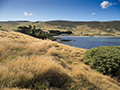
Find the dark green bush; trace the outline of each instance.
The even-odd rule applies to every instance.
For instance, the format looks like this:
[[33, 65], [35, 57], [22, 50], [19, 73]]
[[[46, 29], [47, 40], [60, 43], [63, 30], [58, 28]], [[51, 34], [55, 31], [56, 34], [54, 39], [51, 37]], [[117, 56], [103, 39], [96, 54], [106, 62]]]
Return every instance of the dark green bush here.
[[97, 70], [98, 71], [102, 72], [103, 74], [112, 75], [114, 76], [115, 75], [120, 73], [120, 46], [103, 46], [99, 47], [93, 48], [89, 50], [85, 53], [84, 59], [84, 63], [90, 65], [90, 67]]

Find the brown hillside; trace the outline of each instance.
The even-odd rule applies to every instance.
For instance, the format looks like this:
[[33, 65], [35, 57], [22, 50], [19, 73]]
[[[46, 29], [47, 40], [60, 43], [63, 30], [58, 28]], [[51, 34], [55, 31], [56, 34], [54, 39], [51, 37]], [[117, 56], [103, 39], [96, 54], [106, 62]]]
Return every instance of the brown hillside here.
[[43, 40], [37, 39], [27, 35], [22, 34], [17, 32], [9, 31], [8, 32], [4, 31], [0, 31], [0, 86], [1, 90], [18, 90], [20, 89], [25, 90], [29, 89], [38, 90], [48, 89], [53, 90], [60, 90], [58, 89], [67, 90], [120, 90], [120, 83], [113, 79], [108, 76], [103, 75], [93, 70], [82, 62], [83, 57], [86, 50], [87, 49], [71, 47], [67, 45], [59, 44], [59, 43], [48, 40]]

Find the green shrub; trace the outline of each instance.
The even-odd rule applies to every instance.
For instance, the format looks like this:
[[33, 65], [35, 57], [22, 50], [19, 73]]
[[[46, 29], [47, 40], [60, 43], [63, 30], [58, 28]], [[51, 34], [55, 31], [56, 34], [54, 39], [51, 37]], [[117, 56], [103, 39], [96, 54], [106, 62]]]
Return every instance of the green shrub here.
[[90, 65], [90, 67], [97, 70], [98, 71], [102, 72], [104, 74], [111, 75], [115, 75], [119, 73], [120, 73], [120, 46], [103, 46], [99, 47], [93, 48], [89, 50], [85, 53], [84, 59], [84, 63]]
[[49, 40], [55, 41], [56, 39], [56, 38], [49, 36], [48, 35], [48, 39], [51, 39]]

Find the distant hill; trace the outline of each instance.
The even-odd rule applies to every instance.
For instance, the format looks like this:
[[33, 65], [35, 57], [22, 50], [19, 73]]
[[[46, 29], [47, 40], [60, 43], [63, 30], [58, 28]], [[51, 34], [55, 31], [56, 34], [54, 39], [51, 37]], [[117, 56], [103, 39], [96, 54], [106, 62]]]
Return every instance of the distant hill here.
[[110, 35], [115, 36], [113, 35], [118, 36], [120, 35], [120, 21], [116, 21], [100, 22], [94, 21], [88, 22], [84, 22], [72, 21], [68, 21], [58, 20], [56, 21], [49, 21], [43, 22], [39, 21], [35, 22], [25, 21], [12, 21], [4, 22], [0, 22], [0, 26], [1, 26], [5, 29], [12, 30], [16, 30], [18, 26], [22, 26], [35, 25], [37, 29], [38, 28], [42, 28], [41, 29], [46, 31], [49, 30], [58, 30], [62, 31], [71, 30], [74, 34], [75, 35], [80, 35], [80, 32], [83, 32], [83, 35], [99, 35], [110, 36], [108, 35], [112, 36]]
[[103, 22], [99, 22], [95, 21], [91, 22], [79, 22], [65, 21], [49, 21], [51, 22], [46, 22], [46, 24], [53, 25], [61, 26], [61, 28], [67, 28], [65, 27], [74, 28], [78, 26], [86, 25], [92, 29], [98, 28], [99, 29], [104, 31], [105, 30], [110, 28], [115, 29], [119, 31], [120, 31], [120, 21], [115, 21]]
[[79, 22], [65, 21], [53, 21], [49, 22], [44, 22], [48, 25], [55, 26], [59, 29], [71, 30], [72, 31], [75, 33], [82, 32], [86, 33], [99, 34], [105, 32], [103, 33], [115, 34], [119, 32], [120, 32], [120, 21], [116, 21], [102, 22], [95, 22], [97, 21], [89, 22]]

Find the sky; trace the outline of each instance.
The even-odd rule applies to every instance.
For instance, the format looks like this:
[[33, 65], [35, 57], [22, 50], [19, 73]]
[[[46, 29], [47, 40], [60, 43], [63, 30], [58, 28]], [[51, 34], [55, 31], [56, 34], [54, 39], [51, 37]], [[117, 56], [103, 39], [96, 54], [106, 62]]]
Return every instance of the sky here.
[[21, 21], [25, 20], [30, 21], [46, 21], [59, 20], [76, 21], [113, 21], [115, 20], [120, 21], [120, 0], [0, 0], [0, 21]]

